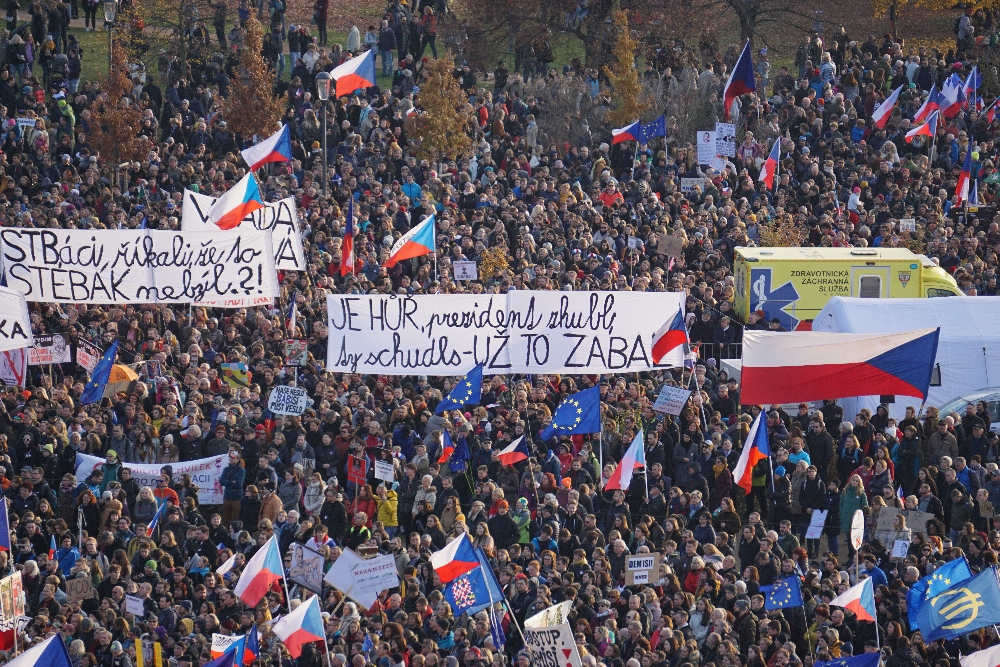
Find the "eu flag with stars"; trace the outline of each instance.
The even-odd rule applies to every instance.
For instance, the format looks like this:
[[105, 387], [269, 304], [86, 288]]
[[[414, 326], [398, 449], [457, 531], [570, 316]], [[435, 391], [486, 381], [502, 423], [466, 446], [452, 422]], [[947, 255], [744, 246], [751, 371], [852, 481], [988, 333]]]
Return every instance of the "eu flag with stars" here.
[[912, 586], [906, 597], [907, 603], [907, 609], [911, 631], [918, 630], [917, 621], [920, 608], [925, 602], [953, 585], [973, 577], [965, 557], [948, 562], [937, 569], [934, 573], [923, 578]]
[[838, 658], [833, 660], [815, 663], [813, 667], [878, 667], [880, 661], [882, 657], [881, 651], [880, 652], [866, 653], [858, 656]]
[[803, 606], [804, 604], [801, 592], [800, 583], [798, 577], [793, 576], [785, 579], [776, 581], [773, 585], [765, 586], [760, 586], [760, 590], [765, 594], [765, 610], [772, 610]]
[[596, 433], [601, 432], [600, 397], [600, 388], [596, 386], [576, 393], [564, 399], [557, 408], [550, 424], [538, 436], [544, 441], [554, 436], [577, 434]]
[[666, 137], [665, 116], [663, 114], [650, 123], [640, 123], [638, 142], [640, 145], [644, 144], [648, 144], [650, 140], [656, 137]]
[[453, 473], [460, 473], [465, 471], [467, 467], [467, 463], [471, 456], [466, 437], [460, 437], [448, 462], [450, 468]]
[[925, 642], [952, 639], [969, 633], [981, 628], [1000, 623], [1000, 588], [995, 567], [991, 567], [968, 579], [954, 584], [936, 595], [932, 596], [921, 606], [917, 615], [917, 623]]
[[440, 414], [446, 410], [458, 409], [468, 404], [478, 404], [481, 399], [484, 364], [479, 364], [466, 375], [437, 406], [435, 413]]
[[90, 379], [87, 383], [80, 399], [82, 405], [86, 405], [98, 402], [102, 399], [105, 389], [109, 381], [111, 372], [116, 359], [118, 347], [118, 341], [116, 340], [102, 356], [96, 365]]
[[471, 616], [484, 609], [491, 607], [493, 603], [502, 601], [504, 597], [502, 592], [492, 573], [492, 568], [480, 549], [476, 549], [477, 558], [480, 562], [480, 566], [448, 583], [445, 588], [444, 595], [446, 601], [451, 605], [456, 617], [466, 612]]

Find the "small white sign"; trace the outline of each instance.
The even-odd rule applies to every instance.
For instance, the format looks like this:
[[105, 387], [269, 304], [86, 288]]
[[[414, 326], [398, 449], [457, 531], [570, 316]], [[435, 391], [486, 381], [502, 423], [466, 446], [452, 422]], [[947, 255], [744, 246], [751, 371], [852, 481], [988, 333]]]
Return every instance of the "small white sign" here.
[[916, 232], [916, 222], [915, 218], [903, 218], [899, 220], [899, 231], [905, 231]]
[[144, 616], [144, 604], [142, 598], [130, 595], [126, 595], [126, 611], [140, 617]]
[[661, 389], [655, 402], [652, 407], [654, 411], [679, 416], [692, 392], [682, 388], [664, 385]]
[[464, 260], [460, 261], [456, 261], [452, 263], [455, 280], [465, 280], [469, 281], [478, 279], [478, 272], [476, 262], [471, 260]]
[[723, 156], [735, 157], [736, 153], [736, 124], [716, 122], [716, 155]]
[[717, 154], [716, 143], [716, 131], [699, 131], [697, 134], [697, 155], [699, 164], [708, 165], [712, 164], [715, 160]]
[[863, 542], [864, 532], [864, 513], [859, 509], [853, 514], [850, 537], [853, 548], [856, 550], [860, 548]]
[[633, 584], [631, 585], [648, 584], [649, 582], [649, 577], [650, 571], [646, 570], [647, 571], [639, 571], [632, 573], [632, 578]]
[[806, 539], [819, 539], [821, 538], [826, 519], [828, 515], [829, 510], [822, 510], [814, 509], [811, 515], [810, 523], [806, 533]]
[[299, 416], [309, 407], [309, 399], [307, 390], [301, 387], [295, 387], [284, 385], [277, 385], [271, 391], [268, 403], [268, 409], [275, 414], [282, 415], [290, 415]]
[[687, 178], [683, 177], [679, 180], [681, 181], [681, 192], [684, 193], [691, 192], [696, 187], [701, 187], [704, 181], [704, 178]]
[[395, 473], [393, 464], [388, 461], [375, 460], [374, 465], [374, 474], [375, 478], [391, 483], [395, 480]]

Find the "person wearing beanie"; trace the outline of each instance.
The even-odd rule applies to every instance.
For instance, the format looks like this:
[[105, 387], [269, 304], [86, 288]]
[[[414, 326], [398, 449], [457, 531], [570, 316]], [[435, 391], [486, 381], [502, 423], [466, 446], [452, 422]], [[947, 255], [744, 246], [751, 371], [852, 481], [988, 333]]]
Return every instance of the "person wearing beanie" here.
[[112, 481], [120, 481], [121, 475], [122, 464], [118, 457], [117, 450], [109, 449], [106, 453], [106, 459], [101, 469], [102, 475], [99, 489], [102, 495], [107, 488], [108, 484]]

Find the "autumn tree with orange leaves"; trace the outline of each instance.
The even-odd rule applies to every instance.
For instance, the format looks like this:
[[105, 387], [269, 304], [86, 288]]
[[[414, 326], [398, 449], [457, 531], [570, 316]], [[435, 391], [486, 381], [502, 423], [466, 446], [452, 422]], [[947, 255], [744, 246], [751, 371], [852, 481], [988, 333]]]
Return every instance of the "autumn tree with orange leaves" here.
[[228, 127], [239, 137], [250, 139], [256, 135], [264, 139], [277, 130], [276, 124], [283, 114], [286, 96], [276, 97], [275, 92], [275, 72], [268, 65], [262, 54], [264, 27], [256, 18], [250, 18], [246, 24], [244, 42], [239, 55], [239, 66], [232, 81], [230, 94], [223, 104]]
[[132, 95], [132, 83], [129, 77], [129, 54], [125, 48], [114, 48], [112, 55], [112, 66], [105, 91], [101, 93], [91, 108], [91, 128], [88, 140], [106, 165], [117, 165], [123, 162], [144, 159], [149, 153], [150, 143], [147, 137], [141, 135], [143, 107]]

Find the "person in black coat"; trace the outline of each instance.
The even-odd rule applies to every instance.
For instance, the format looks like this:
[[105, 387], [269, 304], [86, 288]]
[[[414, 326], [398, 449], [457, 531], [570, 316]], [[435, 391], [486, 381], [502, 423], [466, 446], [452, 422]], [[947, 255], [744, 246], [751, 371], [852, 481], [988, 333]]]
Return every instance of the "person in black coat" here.
[[508, 502], [504, 500], [498, 504], [498, 513], [487, 522], [490, 534], [493, 538], [497, 549], [505, 549], [518, 542], [520, 535], [520, 531], [517, 525], [509, 513], [509, 506]]

